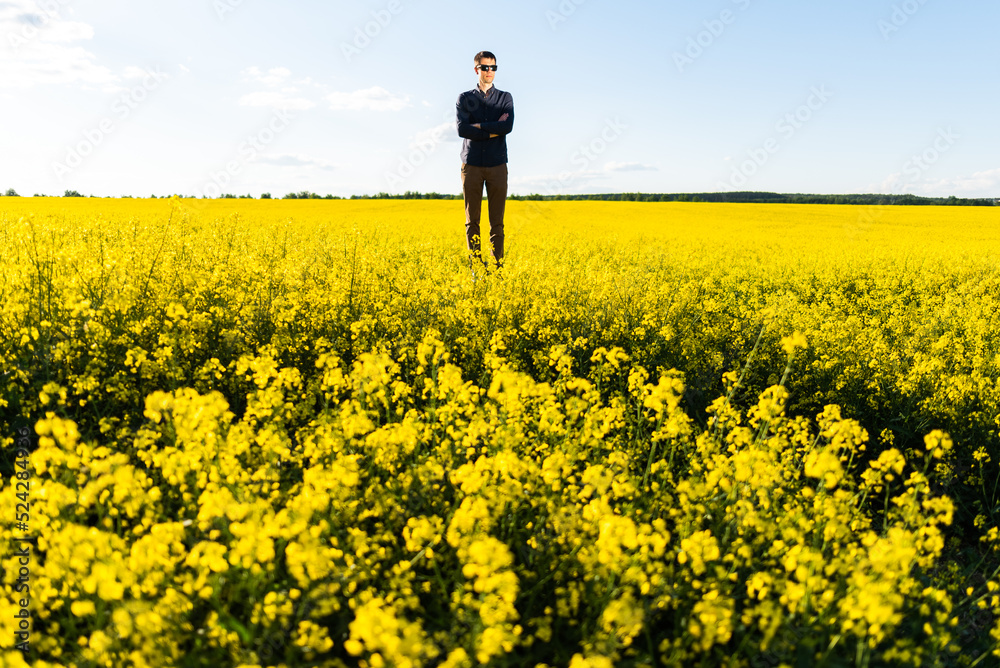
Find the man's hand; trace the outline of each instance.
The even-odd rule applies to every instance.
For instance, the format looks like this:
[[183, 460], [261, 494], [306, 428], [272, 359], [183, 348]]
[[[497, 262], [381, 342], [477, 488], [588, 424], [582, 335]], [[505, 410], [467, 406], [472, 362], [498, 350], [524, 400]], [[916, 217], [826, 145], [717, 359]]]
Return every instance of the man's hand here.
[[[509, 116], [509, 113], [505, 113], [498, 119], [498, 122], [506, 121]], [[477, 123], [471, 126], [481, 130], [481, 124]], [[499, 134], [494, 134], [490, 133], [490, 138], [494, 138], [500, 136]]]
[[[506, 121], [509, 116], [509, 113], [504, 113], [498, 120], [498, 122]], [[493, 138], [499, 136], [498, 134], [491, 134], [490, 137]]]

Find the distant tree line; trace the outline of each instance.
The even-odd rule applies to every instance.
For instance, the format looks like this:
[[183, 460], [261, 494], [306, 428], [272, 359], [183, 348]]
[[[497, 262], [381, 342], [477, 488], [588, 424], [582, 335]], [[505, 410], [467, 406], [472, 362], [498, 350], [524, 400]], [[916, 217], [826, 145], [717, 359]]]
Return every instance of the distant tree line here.
[[[765, 192], [717, 192], [713, 193], [679, 193], [667, 194], [645, 193], [615, 193], [611, 194], [551, 195], [532, 194], [524, 195], [510, 195], [507, 199], [537, 201], [626, 201], [649, 202], [710, 202], [868, 205], [940, 205], [963, 206], [1000, 206], [1000, 198], [925, 197], [908, 194], [859, 194], [837, 195], [805, 194], [785, 194]], [[461, 199], [461, 195], [433, 192], [425, 193], [407, 191], [401, 195], [382, 192], [376, 194], [351, 195], [349, 199], [395, 199], [402, 200], [425, 199]], [[288, 193], [281, 199], [314, 199], [337, 200], [346, 198], [329, 194], [321, 195], [308, 191], [302, 191], [297, 193]], [[218, 199], [255, 199], [251, 194], [237, 195], [227, 193], [221, 195]], [[77, 190], [66, 190], [63, 197], [84, 197]], [[12, 187], [6, 191], [5, 196], [15, 197], [19, 196]], [[259, 199], [273, 199], [271, 193], [262, 193]], [[171, 195], [165, 195], [159, 197], [168, 199]], [[154, 193], [150, 198], [158, 198]], [[126, 194], [123, 198], [132, 198]]]
[[[315, 193], [307, 191], [303, 191], [298, 193], [288, 193], [281, 199], [343, 199], [343, 198], [329, 194], [325, 195], [319, 195]], [[271, 199], [270, 193], [265, 193], [260, 199]]]
[[381, 192], [374, 195], [352, 195], [350, 199], [444, 199], [448, 200], [455, 199], [461, 199], [462, 195], [436, 193], [438, 192], [423, 193], [412, 191], [407, 191], [402, 194], [392, 194]]
[[1000, 203], [1000, 198], [958, 198], [953, 196], [945, 198], [924, 197], [907, 194], [898, 195], [874, 194], [825, 195], [813, 194], [784, 194], [764, 192], [721, 192], [719, 193], [691, 193], [669, 194], [634, 193], [571, 195], [512, 195], [508, 199], [517, 200], [558, 200], [672, 202], [782, 203], [799, 204], [890, 205], [946, 205], [969, 206], [994, 206]]

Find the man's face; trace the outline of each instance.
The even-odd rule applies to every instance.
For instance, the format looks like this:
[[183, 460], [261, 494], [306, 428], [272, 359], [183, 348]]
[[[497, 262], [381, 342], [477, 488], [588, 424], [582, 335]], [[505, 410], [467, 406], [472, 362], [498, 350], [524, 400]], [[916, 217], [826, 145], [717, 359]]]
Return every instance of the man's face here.
[[[492, 85], [496, 72], [493, 68], [496, 64], [496, 60], [489, 58], [483, 58], [476, 67], [476, 71], [478, 72], [480, 85], [488, 84]], [[483, 66], [490, 66], [489, 71]]]

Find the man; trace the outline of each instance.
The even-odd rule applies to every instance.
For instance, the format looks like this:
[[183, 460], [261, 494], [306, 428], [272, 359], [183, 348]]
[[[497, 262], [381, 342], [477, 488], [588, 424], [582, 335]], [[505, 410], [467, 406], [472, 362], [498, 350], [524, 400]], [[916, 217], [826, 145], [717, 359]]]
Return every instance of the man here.
[[461, 154], [462, 165], [461, 171], [465, 209], [467, 244], [473, 269], [481, 262], [488, 267], [481, 250], [480, 239], [480, 225], [483, 189], [485, 183], [487, 195], [492, 252], [497, 268], [501, 268], [504, 254], [504, 225], [503, 221], [507, 191], [507, 156], [506, 135], [512, 131], [514, 116], [512, 94], [497, 89], [493, 84], [497, 68], [495, 55], [488, 51], [481, 51], [474, 56], [478, 87], [459, 95], [457, 106], [458, 135], [464, 139]]

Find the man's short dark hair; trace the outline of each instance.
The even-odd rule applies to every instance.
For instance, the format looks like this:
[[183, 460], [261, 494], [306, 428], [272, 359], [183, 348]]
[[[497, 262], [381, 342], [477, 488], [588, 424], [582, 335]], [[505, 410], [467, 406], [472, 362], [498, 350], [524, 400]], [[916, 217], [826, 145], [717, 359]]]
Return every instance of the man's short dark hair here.
[[492, 59], [495, 63], [497, 59], [492, 52], [488, 51], [481, 51], [474, 56], [474, 61], [478, 66], [483, 59]]

